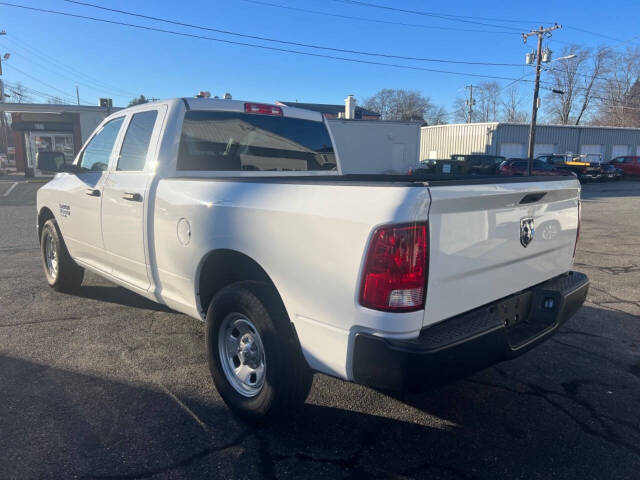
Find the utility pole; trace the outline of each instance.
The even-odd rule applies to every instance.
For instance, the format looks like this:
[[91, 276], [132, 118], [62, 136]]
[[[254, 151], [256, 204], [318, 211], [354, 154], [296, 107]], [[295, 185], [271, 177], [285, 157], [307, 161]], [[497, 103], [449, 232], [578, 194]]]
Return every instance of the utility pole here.
[[[7, 53], [5, 53], [3, 57], [0, 57], [0, 77], [2, 74], [2, 59], [6, 60], [9, 58], [9, 54]], [[6, 31], [2, 30], [0, 32], [0, 36], [5, 35], [6, 35]]]
[[76, 90], [77, 100], [77, 104], [80, 105], [79, 90], [77, 84], [76, 86]]
[[540, 84], [541, 64], [543, 60], [542, 43], [543, 37], [550, 37], [552, 31], [561, 28], [561, 25], [555, 24], [551, 27], [545, 28], [542, 26], [537, 30], [533, 30], [528, 33], [523, 33], [522, 36], [525, 44], [529, 36], [537, 36], [536, 67], [536, 72], [531, 119], [529, 136], [528, 155], [528, 175], [531, 177], [535, 142], [535, 133], [537, 118], [537, 114], [539, 106], [539, 92]]
[[[8, 159], [8, 150], [9, 146], [8, 141], [8, 127], [5, 113], [3, 110], [0, 114], [0, 127], [3, 133], [3, 140], [5, 153]], [[0, 78], [0, 103], [4, 101], [4, 85], [2, 85], [2, 81]], [[2, 74], [2, 56], [0, 56], [0, 77]], [[2, 30], [0, 32], [0, 36], [6, 35], [6, 31]], [[5, 59], [8, 59], [8, 54], [5, 54]]]
[[468, 107], [468, 122], [466, 123], [472, 123], [473, 106], [475, 105], [475, 101], [473, 98], [473, 85], [468, 85], [464, 87], [469, 89], [469, 98], [466, 102]]

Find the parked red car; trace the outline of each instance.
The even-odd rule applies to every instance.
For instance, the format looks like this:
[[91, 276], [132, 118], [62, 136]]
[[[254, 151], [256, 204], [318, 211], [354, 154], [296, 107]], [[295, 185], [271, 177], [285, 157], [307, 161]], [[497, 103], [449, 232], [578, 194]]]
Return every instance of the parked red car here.
[[[524, 159], [510, 159], [501, 163], [499, 170], [501, 175], [510, 176], [523, 176], [527, 175], [528, 165], [528, 160]], [[534, 159], [532, 167], [532, 175], [537, 176], [568, 176], [575, 175], [570, 171], [563, 169], [556, 168], [553, 166], [540, 160]]]
[[617, 157], [611, 160], [609, 163], [620, 169], [624, 172], [624, 175], [633, 176], [640, 176], [640, 156], [624, 156], [620, 157]]

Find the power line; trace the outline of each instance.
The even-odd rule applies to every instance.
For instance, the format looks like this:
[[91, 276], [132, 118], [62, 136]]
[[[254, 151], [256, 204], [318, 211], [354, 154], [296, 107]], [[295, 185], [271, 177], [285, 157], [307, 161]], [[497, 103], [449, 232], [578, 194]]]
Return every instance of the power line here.
[[[94, 85], [86, 83], [80, 81], [76, 78], [67, 73], [65, 74], [63, 69], [60, 68], [50, 67], [39, 62], [27, 58], [23, 52], [27, 51], [21, 48], [14, 45], [12, 48], [14, 56], [20, 57], [32, 64], [42, 69], [42, 70], [50, 72], [73, 81], [77, 84], [99, 93], [103, 95], [109, 93], [108, 90], [98, 85]], [[20, 49], [20, 52], [15, 52], [16, 48]]]
[[[443, 13], [413, 10], [374, 4], [358, 0], [331, 0], [336, 2], [394, 11], [438, 18], [446, 20], [478, 24], [498, 28], [511, 28], [500, 25], [489, 24], [476, 21], [474, 20], [482, 20], [509, 23], [526, 23], [543, 24], [552, 22], [525, 20], [504, 19], [473, 16], [459, 15]], [[601, 33], [578, 27], [564, 25], [563, 27], [576, 31], [626, 44], [626, 41]]]
[[30, 46], [21, 39], [17, 38], [15, 34], [11, 34], [11, 38], [6, 37], [2, 37], [5, 41], [9, 41], [12, 44], [13, 48], [19, 48], [37, 57], [43, 61], [52, 65], [58, 70], [62, 69], [65, 70], [74, 76], [74, 81], [77, 81], [77, 76], [84, 77], [85, 81], [103, 88], [103, 90], [110, 91], [114, 93], [119, 92], [121, 96], [138, 95], [127, 91], [104, 82], [88, 75], [87, 74], [57, 60], [52, 59], [50, 55], [46, 55], [39, 49]]
[[293, 11], [346, 19], [373, 23], [422, 28], [433, 30], [458, 31], [463, 32], [482, 33], [497, 34], [516, 35], [515, 31], [507, 31], [489, 30], [465, 28], [451, 27], [432, 25], [411, 23], [377, 19], [372, 18], [325, 12], [269, 2], [258, 0], [240, 0], [249, 3]]
[[[440, 15], [455, 18], [482, 20], [502, 22], [509, 23], [550, 23], [548, 22], [542, 22], [540, 21], [507, 19], [476, 16], [461, 15], [438, 12], [417, 12], [409, 10], [409, 12], [414, 13], [418, 13], [434, 15]], [[331, 0], [336, 1], [343, 3], [352, 3], [365, 5], [369, 6], [380, 7], [380, 5], [370, 4], [361, 1], [339, 0]]]
[[385, 66], [402, 69], [471, 77], [501, 80], [515, 80], [511, 77], [505, 77], [435, 69], [399, 64], [330, 55], [262, 45], [235, 41], [207, 36], [175, 31], [154, 27], [140, 25], [94, 17], [27, 6], [4, 2], [0, 2], [0, 5], [29, 10], [106, 23], [179, 36], [213, 41], [227, 44], [236, 45], [307, 56], [371, 65]]
[[41, 80], [18, 68], [14, 65], [12, 64], [11, 63], [10, 68], [17, 71], [31, 79], [42, 84], [47, 87], [59, 92], [63, 94], [67, 99], [72, 98], [71, 96], [68, 96], [68, 93]]
[[374, 8], [390, 11], [395, 11], [442, 19], [446, 20], [466, 23], [480, 25], [497, 28], [505, 28], [517, 32], [518, 30], [502, 25], [498, 25], [466, 19], [464, 17], [425, 11], [421, 11], [408, 9], [404, 9], [396, 7], [390, 7], [385, 5], [381, 5], [355, 0], [332, 0], [332, 1], [341, 3], [350, 4]]
[[577, 31], [591, 35], [596, 36], [615, 41], [620, 43], [624, 43], [624, 41], [614, 37], [597, 32], [591, 31], [586, 29], [570, 26], [564, 25], [564, 29], [565, 28]]
[[[21, 89], [25, 91], [28, 95], [20, 94], [21, 96], [26, 97], [31, 96], [35, 96], [47, 99], [55, 98], [56, 96], [48, 93], [45, 93], [27, 86], [17, 83], [5, 82], [5, 85], [12, 91], [17, 94], [17, 90]], [[69, 102], [67, 103], [72, 103], [69, 97], [65, 99]], [[57, 98], [64, 100], [65, 98], [57, 96]]]
[[405, 56], [338, 48], [300, 42], [290, 41], [255, 35], [246, 34], [188, 23], [143, 14], [119, 9], [110, 8], [90, 3], [74, 0], [64, 0], [65, 2], [98, 9], [102, 10], [169, 24], [230, 35], [238, 37], [308, 48], [360, 55], [404, 60], [454, 64], [496, 66], [521, 67], [521, 64], [465, 61], [417, 57]]

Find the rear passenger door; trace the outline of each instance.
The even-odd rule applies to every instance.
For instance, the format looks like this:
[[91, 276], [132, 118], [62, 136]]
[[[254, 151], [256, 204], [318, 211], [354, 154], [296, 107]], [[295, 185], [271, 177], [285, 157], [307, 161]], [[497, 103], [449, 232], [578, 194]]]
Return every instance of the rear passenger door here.
[[148, 204], [147, 196], [149, 184], [154, 172], [154, 162], [164, 110], [162, 106], [151, 109], [136, 111], [128, 116], [123, 139], [112, 164], [104, 187], [102, 207], [102, 227], [105, 249], [112, 267], [113, 275], [119, 279], [136, 288], [146, 291], [150, 285], [148, 272], [147, 225], [145, 220]]

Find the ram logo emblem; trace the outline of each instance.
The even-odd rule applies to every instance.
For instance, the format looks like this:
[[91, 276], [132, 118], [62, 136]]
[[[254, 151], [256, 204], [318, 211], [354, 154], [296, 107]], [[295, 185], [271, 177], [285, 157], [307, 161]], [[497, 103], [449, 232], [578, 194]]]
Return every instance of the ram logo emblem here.
[[534, 221], [533, 217], [526, 217], [521, 219], [520, 224], [520, 242], [525, 249], [533, 240], [535, 232]]

